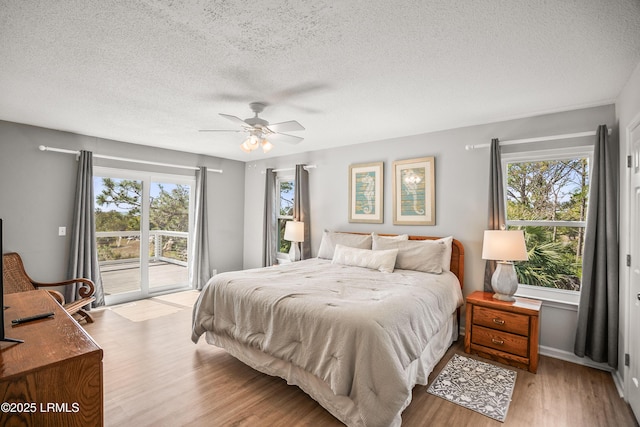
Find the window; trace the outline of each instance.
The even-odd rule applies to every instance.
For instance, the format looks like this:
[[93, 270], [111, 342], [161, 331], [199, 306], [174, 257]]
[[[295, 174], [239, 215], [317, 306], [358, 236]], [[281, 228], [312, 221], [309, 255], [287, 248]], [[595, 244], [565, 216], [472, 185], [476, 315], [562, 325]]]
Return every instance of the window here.
[[284, 235], [286, 222], [293, 219], [295, 180], [291, 177], [284, 178], [278, 178], [277, 184], [278, 192], [278, 252], [282, 254], [288, 254], [292, 243], [284, 239]]
[[580, 289], [582, 273], [582, 263], [589, 185], [589, 179], [591, 152], [584, 149], [575, 149], [512, 154], [503, 156], [503, 171], [505, 190], [506, 224], [508, 229], [524, 229], [529, 261], [515, 263], [519, 283], [525, 285], [524, 293], [533, 288], [550, 290], [577, 295]]

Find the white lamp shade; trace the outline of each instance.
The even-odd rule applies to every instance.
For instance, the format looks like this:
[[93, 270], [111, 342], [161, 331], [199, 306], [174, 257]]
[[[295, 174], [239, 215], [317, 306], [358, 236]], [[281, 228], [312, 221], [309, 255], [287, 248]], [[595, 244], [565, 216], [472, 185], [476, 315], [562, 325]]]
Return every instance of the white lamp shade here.
[[483, 242], [482, 258], [488, 260], [515, 261], [527, 261], [528, 257], [524, 237], [524, 232], [521, 230], [485, 230]]
[[304, 223], [296, 221], [288, 221], [285, 226], [284, 239], [288, 241], [295, 242], [304, 242]]

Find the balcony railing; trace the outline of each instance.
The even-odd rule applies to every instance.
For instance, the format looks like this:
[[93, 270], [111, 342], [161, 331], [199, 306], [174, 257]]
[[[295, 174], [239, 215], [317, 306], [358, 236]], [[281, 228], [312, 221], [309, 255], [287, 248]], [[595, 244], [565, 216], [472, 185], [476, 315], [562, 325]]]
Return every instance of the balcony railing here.
[[[137, 231], [115, 231], [111, 232], [96, 232], [96, 237], [98, 248], [99, 265], [105, 265], [140, 261], [140, 239], [141, 233]], [[149, 230], [149, 262], [163, 261], [187, 267], [188, 232], [181, 232], [162, 230]]]

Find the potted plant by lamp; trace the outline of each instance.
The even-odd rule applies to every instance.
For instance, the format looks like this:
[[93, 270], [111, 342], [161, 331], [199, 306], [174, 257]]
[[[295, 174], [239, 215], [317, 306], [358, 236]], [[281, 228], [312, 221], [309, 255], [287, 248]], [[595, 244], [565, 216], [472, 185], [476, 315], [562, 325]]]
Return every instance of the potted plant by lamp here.
[[285, 226], [284, 239], [291, 242], [291, 247], [289, 252], [289, 256], [292, 261], [298, 261], [301, 257], [301, 253], [299, 243], [304, 241], [304, 223], [297, 221], [288, 221]]
[[524, 232], [521, 230], [484, 230], [482, 258], [486, 260], [494, 260], [497, 262], [495, 271], [492, 276], [491, 283], [494, 293], [493, 298], [503, 301], [516, 301], [513, 296], [516, 292], [518, 287], [518, 281], [514, 266], [512, 261], [527, 261], [528, 257], [524, 237]]

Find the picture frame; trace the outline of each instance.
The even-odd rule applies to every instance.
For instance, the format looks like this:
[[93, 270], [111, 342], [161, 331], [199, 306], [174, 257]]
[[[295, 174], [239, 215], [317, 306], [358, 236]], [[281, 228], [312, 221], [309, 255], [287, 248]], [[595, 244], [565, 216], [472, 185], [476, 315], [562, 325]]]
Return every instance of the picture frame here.
[[348, 221], [351, 223], [383, 223], [384, 219], [384, 162], [376, 162], [374, 163], [355, 164], [349, 166], [349, 204]]
[[424, 157], [398, 161], [393, 161], [393, 225], [435, 225], [436, 221], [435, 214], [435, 164], [434, 157]]

